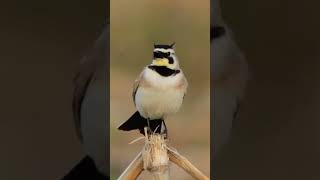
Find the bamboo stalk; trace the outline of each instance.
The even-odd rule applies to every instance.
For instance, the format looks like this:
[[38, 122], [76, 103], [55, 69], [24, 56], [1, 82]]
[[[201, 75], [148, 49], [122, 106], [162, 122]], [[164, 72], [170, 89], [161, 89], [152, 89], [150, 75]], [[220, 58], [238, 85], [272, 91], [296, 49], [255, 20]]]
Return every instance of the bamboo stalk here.
[[140, 175], [143, 170], [143, 166], [142, 153], [140, 152], [137, 156], [130, 164], [126, 169], [121, 175], [118, 179], [119, 180], [135, 180]]
[[178, 153], [179, 152], [173, 150], [169, 148], [166, 149], [168, 149], [168, 153], [170, 161], [174, 163], [185, 171], [193, 177], [198, 180], [209, 180], [209, 178], [207, 177], [199, 170], [189, 161], [184, 157]]

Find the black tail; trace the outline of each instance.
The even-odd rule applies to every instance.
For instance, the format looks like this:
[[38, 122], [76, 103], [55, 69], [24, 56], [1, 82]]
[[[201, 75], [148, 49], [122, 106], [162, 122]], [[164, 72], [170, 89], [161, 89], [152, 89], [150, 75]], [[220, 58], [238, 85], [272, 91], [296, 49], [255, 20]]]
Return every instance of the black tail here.
[[[118, 127], [119, 130], [128, 131], [137, 129], [141, 132], [140, 133], [144, 135], [144, 127], [148, 127], [148, 124], [147, 119], [146, 119], [140, 115], [140, 114], [137, 110], [130, 118]], [[155, 119], [149, 121], [151, 131], [157, 133], [167, 133], [167, 129], [165, 123], [163, 119]]]

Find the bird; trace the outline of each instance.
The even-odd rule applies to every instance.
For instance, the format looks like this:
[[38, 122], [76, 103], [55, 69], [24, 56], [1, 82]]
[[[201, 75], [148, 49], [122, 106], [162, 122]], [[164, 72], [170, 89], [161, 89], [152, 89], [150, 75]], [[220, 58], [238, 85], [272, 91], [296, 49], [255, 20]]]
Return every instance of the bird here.
[[86, 155], [65, 177], [64, 180], [83, 178], [85, 177], [104, 180], [105, 179], [109, 179], [109, 131], [109, 103], [108, 96], [110, 91], [108, 82], [109, 76], [109, 66], [110, 47], [109, 43], [110, 37], [109, 33], [110, 29], [109, 24], [109, 19], [107, 22], [102, 32], [87, 55], [82, 58], [81, 61], [80, 67], [74, 78], [74, 88], [72, 104], [73, 114], [76, 133], [84, 148]]
[[235, 41], [234, 36], [230, 28], [224, 20], [221, 11], [221, 5], [219, 0], [213, 0], [211, 4], [211, 25], [210, 29], [211, 53], [211, 78], [212, 90], [211, 88], [212, 96], [212, 121], [213, 147], [213, 156], [212, 154], [213, 161], [220, 155], [225, 146], [230, 140], [232, 132], [232, 125], [238, 117], [241, 103], [243, 102], [249, 75], [249, 67], [245, 56]]
[[169, 116], [178, 112], [181, 106], [187, 91], [188, 83], [186, 78], [181, 68], [180, 68], [178, 59], [175, 54], [174, 43], [169, 45], [165, 44], [154, 44], [152, 64], [146, 66], [135, 81], [133, 87], [133, 91], [132, 95], [134, 104], [137, 110], [129, 119], [121, 124], [117, 129], [125, 131], [138, 130], [145, 136], [144, 127], [147, 127], [149, 133], [155, 133], [164, 134], [166, 138], [168, 131], [164, 120]]

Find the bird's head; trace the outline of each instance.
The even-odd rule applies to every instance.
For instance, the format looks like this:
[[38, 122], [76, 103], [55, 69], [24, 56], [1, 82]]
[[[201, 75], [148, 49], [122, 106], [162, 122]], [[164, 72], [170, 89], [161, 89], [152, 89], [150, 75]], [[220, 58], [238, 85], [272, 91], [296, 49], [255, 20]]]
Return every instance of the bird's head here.
[[170, 45], [166, 45], [154, 44], [153, 56], [152, 65], [157, 66], [162, 66], [166, 67], [170, 69], [179, 69], [179, 63], [177, 58], [175, 55], [174, 47], [175, 43], [174, 43]]

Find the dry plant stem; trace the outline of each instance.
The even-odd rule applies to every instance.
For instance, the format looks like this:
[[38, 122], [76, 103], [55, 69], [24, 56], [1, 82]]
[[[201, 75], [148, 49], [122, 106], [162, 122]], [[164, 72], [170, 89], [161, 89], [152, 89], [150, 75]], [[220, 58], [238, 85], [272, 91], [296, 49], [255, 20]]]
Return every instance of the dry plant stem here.
[[146, 137], [145, 135], [145, 146], [135, 159], [131, 163], [121, 175], [117, 180], [135, 180], [141, 173], [144, 169], [148, 171], [152, 174], [154, 180], [169, 180], [169, 160], [177, 165], [193, 177], [198, 180], [209, 180], [209, 178], [207, 177], [192, 164], [187, 159], [171, 148], [167, 147], [166, 140], [163, 135], [159, 134], [153, 134], [147, 135], [147, 132], [145, 128]]
[[167, 152], [166, 139], [165, 141], [164, 135], [158, 134], [150, 134], [149, 137], [146, 133], [146, 138], [145, 145], [142, 151], [142, 155], [144, 164], [144, 169], [148, 170], [152, 175], [154, 180], [169, 180], [169, 158]]
[[184, 157], [177, 152], [169, 148], [166, 149], [168, 149], [168, 153], [170, 161], [174, 163], [185, 171], [196, 179], [199, 180], [209, 180], [209, 178], [207, 177], [199, 170], [190, 162]]
[[119, 180], [135, 180], [140, 175], [143, 170], [143, 166], [142, 153], [140, 152], [137, 156], [130, 164], [126, 169], [121, 175], [118, 179]]
[[153, 179], [154, 180], [168, 180], [170, 179], [169, 174], [170, 176], [169, 169], [168, 167], [163, 168], [165, 169], [154, 171], [149, 171], [152, 173]]

